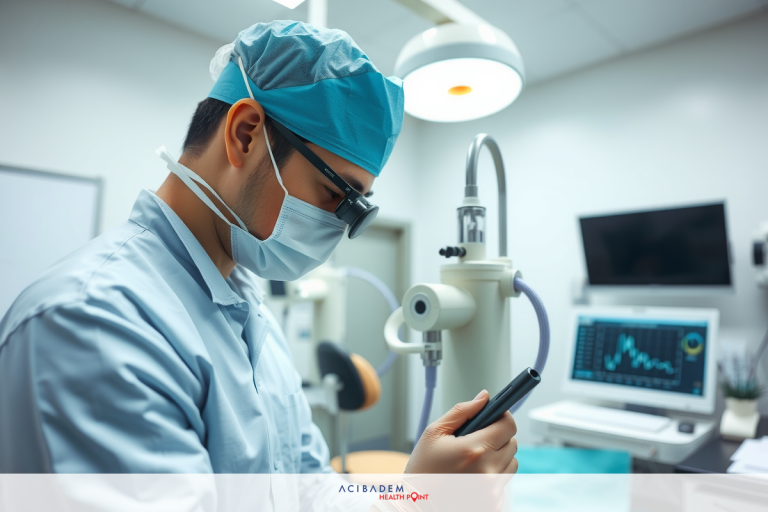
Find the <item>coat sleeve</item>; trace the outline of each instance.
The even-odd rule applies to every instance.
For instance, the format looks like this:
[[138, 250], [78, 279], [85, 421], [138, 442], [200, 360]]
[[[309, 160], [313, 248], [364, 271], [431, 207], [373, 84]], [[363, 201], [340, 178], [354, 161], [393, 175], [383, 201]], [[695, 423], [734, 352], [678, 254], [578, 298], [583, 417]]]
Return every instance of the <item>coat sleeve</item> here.
[[79, 302], [50, 308], [26, 320], [8, 338], [0, 349], [0, 432], [0, 472], [117, 473], [212, 473], [212, 466], [204, 445], [205, 428], [199, 412], [204, 400], [204, 386], [163, 337], [148, 324], [126, 319], [108, 305]]

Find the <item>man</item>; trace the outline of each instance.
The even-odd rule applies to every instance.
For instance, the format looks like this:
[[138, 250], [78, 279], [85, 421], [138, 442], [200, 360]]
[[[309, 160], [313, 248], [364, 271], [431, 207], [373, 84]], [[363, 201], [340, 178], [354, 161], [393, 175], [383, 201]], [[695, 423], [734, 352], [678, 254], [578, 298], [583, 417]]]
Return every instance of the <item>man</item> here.
[[[382, 76], [346, 33], [288, 21], [254, 25], [216, 55], [223, 68], [208, 98], [197, 105], [179, 162], [160, 149], [171, 173], [156, 193], [142, 191], [126, 224], [112, 229], [54, 265], [19, 297], [0, 324], [0, 472], [275, 473], [330, 472], [327, 446], [313, 422], [284, 338], [253, 280], [253, 273], [267, 279], [295, 280], [327, 259], [347, 229], [356, 237], [376, 213], [366, 197], [392, 150], [404, 117], [402, 83]], [[475, 401], [461, 404], [429, 427], [411, 455], [408, 472], [515, 472], [515, 427], [511, 415], [482, 431], [457, 439], [451, 432], [481, 409], [488, 397], [484, 390]]]

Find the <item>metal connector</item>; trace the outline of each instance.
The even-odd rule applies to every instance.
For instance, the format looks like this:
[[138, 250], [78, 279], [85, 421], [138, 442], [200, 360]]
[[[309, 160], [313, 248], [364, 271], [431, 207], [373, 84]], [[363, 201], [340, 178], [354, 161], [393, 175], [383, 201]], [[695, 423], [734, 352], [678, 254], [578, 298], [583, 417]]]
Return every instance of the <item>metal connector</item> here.
[[425, 331], [423, 334], [423, 342], [425, 349], [421, 354], [421, 356], [424, 366], [438, 366], [442, 358], [442, 348], [441, 337], [442, 331]]

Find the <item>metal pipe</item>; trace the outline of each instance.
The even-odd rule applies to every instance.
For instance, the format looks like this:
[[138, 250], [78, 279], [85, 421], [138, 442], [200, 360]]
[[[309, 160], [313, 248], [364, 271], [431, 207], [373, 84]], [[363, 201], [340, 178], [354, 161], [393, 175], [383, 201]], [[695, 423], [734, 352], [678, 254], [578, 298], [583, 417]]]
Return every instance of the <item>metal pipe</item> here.
[[486, 134], [478, 134], [470, 146], [467, 154], [466, 167], [466, 176], [465, 197], [477, 197], [478, 192], [477, 181], [477, 165], [480, 151], [483, 146], [487, 146], [492, 155], [496, 170], [498, 185], [499, 231], [499, 257], [507, 257], [507, 216], [506, 209], [507, 205], [505, 171], [499, 146], [497, 144], [493, 138]]
[[308, 0], [308, 23], [316, 27], [327, 27], [327, 14], [328, 10], [327, 5], [327, 0]]
[[336, 418], [339, 426], [338, 429], [340, 454], [341, 468], [341, 474], [347, 474], [346, 460], [348, 452], [347, 438], [348, 432], [348, 426], [347, 415], [344, 411], [340, 411]]

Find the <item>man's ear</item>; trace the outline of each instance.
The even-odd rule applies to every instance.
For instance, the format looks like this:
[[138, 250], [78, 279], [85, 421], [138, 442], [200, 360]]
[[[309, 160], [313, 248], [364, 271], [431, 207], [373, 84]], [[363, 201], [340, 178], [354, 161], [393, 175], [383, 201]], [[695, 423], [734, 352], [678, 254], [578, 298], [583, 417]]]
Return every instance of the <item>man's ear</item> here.
[[256, 143], [263, 131], [262, 124], [264, 123], [265, 115], [262, 106], [255, 100], [249, 98], [240, 100], [229, 109], [224, 133], [227, 156], [231, 165], [238, 168], [242, 167], [247, 159], [253, 154]]

